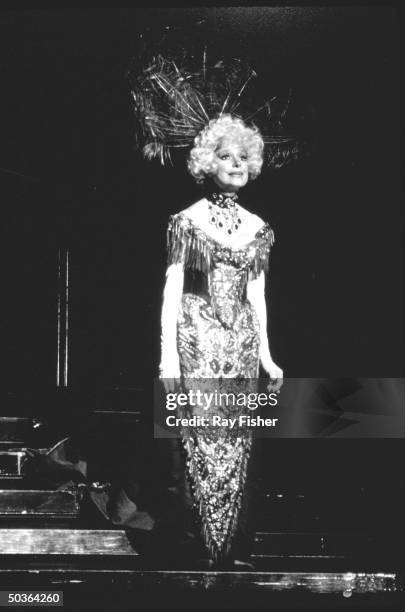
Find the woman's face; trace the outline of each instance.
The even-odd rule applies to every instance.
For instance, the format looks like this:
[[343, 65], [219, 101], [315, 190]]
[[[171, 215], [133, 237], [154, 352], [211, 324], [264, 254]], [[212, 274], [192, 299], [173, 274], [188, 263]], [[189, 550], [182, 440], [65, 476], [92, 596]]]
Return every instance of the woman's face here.
[[248, 158], [247, 151], [239, 141], [222, 139], [219, 144], [215, 152], [215, 162], [216, 168], [212, 175], [213, 180], [223, 192], [236, 192], [242, 187], [246, 185], [248, 181]]

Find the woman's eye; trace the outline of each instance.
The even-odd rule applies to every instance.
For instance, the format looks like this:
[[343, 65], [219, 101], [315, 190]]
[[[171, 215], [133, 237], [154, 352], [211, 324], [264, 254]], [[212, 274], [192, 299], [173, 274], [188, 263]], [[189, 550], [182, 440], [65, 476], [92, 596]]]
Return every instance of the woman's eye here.
[[220, 154], [220, 159], [223, 160], [229, 159], [229, 154], [222, 154], [221, 156]]
[[243, 161], [246, 161], [247, 159], [247, 155], [243, 155], [239, 158]]

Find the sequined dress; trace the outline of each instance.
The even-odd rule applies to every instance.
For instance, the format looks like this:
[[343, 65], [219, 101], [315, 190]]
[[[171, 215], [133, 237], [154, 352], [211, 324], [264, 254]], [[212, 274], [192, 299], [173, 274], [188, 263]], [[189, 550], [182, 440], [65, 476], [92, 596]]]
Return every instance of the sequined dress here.
[[[205, 378], [209, 386], [214, 381], [216, 389], [237, 392], [250, 379], [250, 392], [255, 388], [259, 370], [259, 320], [246, 295], [247, 282], [268, 269], [269, 252], [274, 240], [273, 231], [266, 222], [252, 240], [238, 249], [224, 246], [209, 236], [182, 212], [170, 217], [168, 228], [168, 263], [184, 263], [185, 281], [177, 325], [177, 346], [184, 389], [203, 388]], [[233, 538], [237, 530], [252, 442], [251, 429], [236, 426], [232, 428], [183, 427], [181, 431], [183, 445], [186, 453], [186, 469], [192, 492], [194, 505], [198, 512], [204, 541], [214, 560], [225, 558], [231, 549]], [[231, 406], [221, 408], [223, 417], [235, 416], [240, 409]], [[188, 406], [189, 413], [198, 414], [198, 408]]]

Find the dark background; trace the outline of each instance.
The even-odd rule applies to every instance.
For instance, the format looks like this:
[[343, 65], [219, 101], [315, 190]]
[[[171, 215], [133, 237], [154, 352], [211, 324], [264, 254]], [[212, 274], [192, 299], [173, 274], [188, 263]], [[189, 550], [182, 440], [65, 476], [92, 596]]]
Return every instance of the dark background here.
[[[205, 18], [209, 50], [250, 58], [257, 71], [283, 90], [291, 86], [300, 105], [311, 112], [312, 154], [293, 165], [277, 171], [267, 171], [245, 191], [250, 207], [272, 224], [276, 237], [269, 279], [269, 327], [273, 356], [288, 377], [394, 377], [403, 375], [399, 150], [399, 17], [391, 7], [232, 8], [0, 11], [0, 190], [2, 206], [1, 252], [3, 324], [1, 345], [3, 390], [34, 398], [34, 389], [56, 389], [56, 297], [58, 248], [70, 249], [70, 328], [69, 389], [142, 390], [146, 411], [159, 358], [159, 321], [165, 262], [165, 232], [167, 217], [200, 196], [184, 167], [166, 168], [143, 161], [134, 147], [134, 124], [125, 74], [132, 56], [138, 52], [139, 33], [147, 28], [151, 38], [164, 26], [187, 28]], [[372, 488], [375, 524], [402, 503], [403, 441], [272, 441], [270, 457], [274, 485], [291, 490], [305, 476], [307, 489], [336, 490], [336, 505], [365, 485]], [[375, 481], [375, 473], [384, 474], [384, 483]], [[345, 508], [349, 517], [353, 496]], [[32, 412], [39, 408], [32, 399]]]
[[311, 135], [315, 146], [312, 156], [289, 168], [263, 174], [246, 194], [249, 204], [274, 226], [276, 237], [270, 279], [270, 329], [274, 356], [289, 376], [399, 376], [403, 370], [401, 339], [399, 186], [399, 111], [398, 18], [394, 9], [378, 7], [292, 8], [238, 8], [3, 11], [0, 15], [0, 56], [2, 91], [0, 103], [0, 167], [37, 179], [0, 173], [3, 216], [2, 262], [6, 276], [3, 286], [7, 307], [7, 341], [2, 343], [10, 370], [3, 371], [6, 380], [48, 383], [54, 379], [54, 299], [49, 283], [56, 267], [54, 244], [62, 236], [71, 252], [71, 339], [70, 384], [141, 387], [157, 368], [158, 320], [164, 268], [164, 231], [168, 214], [179, 210], [200, 194], [182, 167], [162, 169], [158, 163], [144, 163], [134, 149], [134, 124], [125, 74], [132, 56], [138, 52], [139, 33], [146, 30], [152, 36], [164, 26], [185, 27], [205, 17], [210, 53], [222, 51], [250, 57], [253, 64], [283, 88], [288, 83], [305, 111], [309, 107], [314, 118]]

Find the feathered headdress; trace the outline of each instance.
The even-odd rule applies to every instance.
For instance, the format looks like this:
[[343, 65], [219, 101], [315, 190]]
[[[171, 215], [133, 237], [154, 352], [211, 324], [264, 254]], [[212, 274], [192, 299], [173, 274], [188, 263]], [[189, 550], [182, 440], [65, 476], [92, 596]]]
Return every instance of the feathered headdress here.
[[134, 112], [137, 120], [136, 133], [136, 143], [146, 159], [158, 158], [162, 164], [172, 161], [172, 152], [190, 149], [194, 139], [210, 120], [217, 118], [224, 114], [230, 114], [243, 120], [247, 125], [254, 124], [259, 128], [266, 147], [265, 162], [274, 167], [280, 167], [298, 156], [298, 138], [285, 133], [284, 123], [291, 100], [291, 90], [282, 104], [276, 97], [266, 98], [257, 87], [257, 73], [247, 63], [239, 59], [218, 59], [209, 62], [206, 46], [199, 57], [183, 52], [176, 58], [165, 56], [160, 53], [154, 55], [143, 65], [134, 65], [128, 73]]

